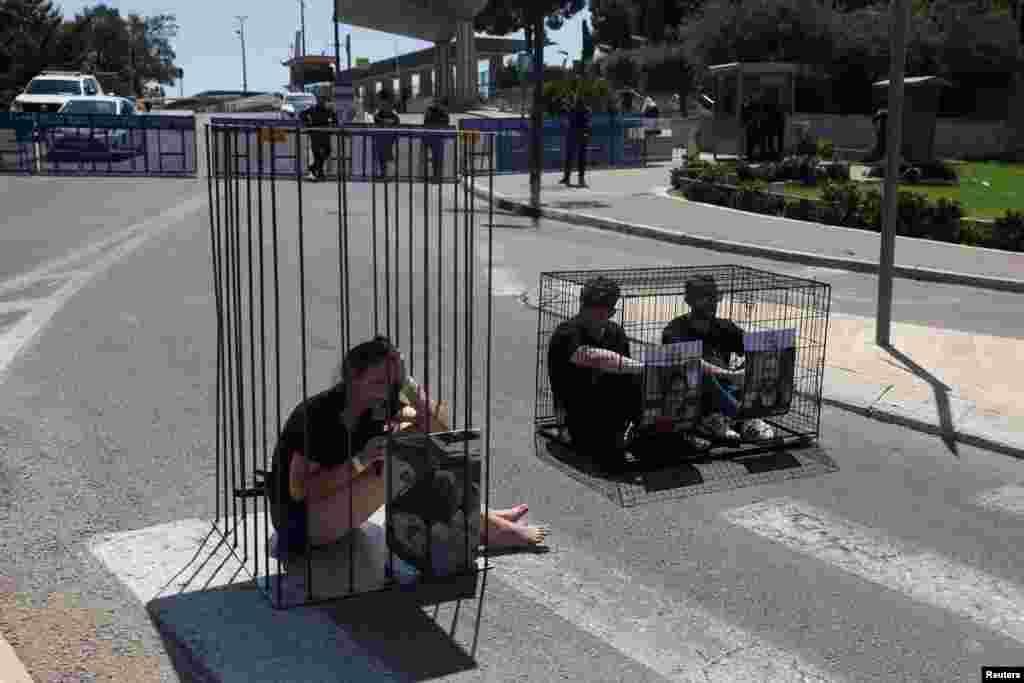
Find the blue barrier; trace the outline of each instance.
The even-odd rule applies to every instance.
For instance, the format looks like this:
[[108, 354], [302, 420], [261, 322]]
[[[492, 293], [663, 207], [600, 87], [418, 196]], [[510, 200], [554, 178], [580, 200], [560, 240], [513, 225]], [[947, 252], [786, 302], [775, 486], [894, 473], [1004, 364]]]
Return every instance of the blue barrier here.
[[0, 173], [31, 174], [33, 166], [33, 141], [34, 121], [31, 114], [0, 112], [0, 131], [7, 131], [0, 140]]
[[[490, 168], [491, 158], [486, 140], [471, 140], [454, 129], [426, 129], [417, 125], [386, 128], [355, 124], [323, 132], [331, 149], [325, 164], [325, 173], [336, 178], [340, 162], [344, 164], [346, 181], [370, 181], [384, 176], [401, 181], [429, 178], [453, 183], [473, 164], [475, 172], [484, 173]], [[216, 176], [296, 178], [313, 160], [311, 146], [316, 130], [302, 130], [295, 120], [272, 121], [267, 119], [250, 119], [213, 117], [209, 128], [208, 146], [212, 171]], [[301, 150], [298, 142], [302, 138]]]
[[[636, 167], [643, 164], [643, 120], [639, 117], [625, 117], [599, 114], [593, 116], [590, 143], [588, 147], [588, 166]], [[459, 124], [461, 129], [496, 133], [496, 173], [520, 173], [529, 171], [529, 119], [504, 118], [500, 119], [462, 119]], [[566, 126], [562, 119], [546, 118], [544, 124], [542, 140], [543, 146], [543, 169], [548, 170], [560, 170], [564, 162], [564, 145], [566, 137]]]
[[169, 176], [194, 176], [196, 172], [195, 116], [164, 116], [148, 114], [116, 116], [110, 115], [84, 115], [45, 113], [23, 114], [8, 114], [6, 118], [0, 118], [0, 129], [14, 128], [19, 141], [19, 169], [22, 156], [28, 155], [24, 172], [57, 175]]

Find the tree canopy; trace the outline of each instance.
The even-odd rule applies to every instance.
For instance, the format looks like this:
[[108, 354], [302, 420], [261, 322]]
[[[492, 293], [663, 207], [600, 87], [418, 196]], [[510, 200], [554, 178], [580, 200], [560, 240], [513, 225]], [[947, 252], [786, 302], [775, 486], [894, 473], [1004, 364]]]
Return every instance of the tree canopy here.
[[123, 16], [117, 8], [101, 4], [85, 7], [71, 21], [65, 21], [59, 9], [49, 0], [0, 0], [0, 102], [7, 103], [39, 72], [47, 68], [73, 68], [91, 71], [102, 81], [104, 89], [127, 95], [141, 95], [146, 82], [173, 83], [178, 76], [173, 43], [179, 29], [174, 14], [159, 14], [147, 17], [132, 13]]

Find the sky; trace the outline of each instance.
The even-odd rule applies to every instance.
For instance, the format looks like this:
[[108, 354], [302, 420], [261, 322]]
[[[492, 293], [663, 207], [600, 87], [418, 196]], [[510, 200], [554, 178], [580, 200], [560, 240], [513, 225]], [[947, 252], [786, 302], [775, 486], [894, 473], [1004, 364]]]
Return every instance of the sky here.
[[[280, 63], [289, 58], [289, 49], [300, 23], [299, 1], [248, 3], [237, 0], [124, 0], [108, 0], [104, 3], [120, 10], [122, 14], [136, 13], [146, 16], [162, 13], [174, 13], [180, 28], [174, 47], [177, 54], [176, 64], [184, 70], [183, 87], [185, 96], [208, 90], [237, 90], [242, 88], [242, 64], [240, 40], [235, 32], [237, 15], [248, 16], [245, 22], [248, 85], [250, 91], [276, 91], [282, 89], [288, 80], [287, 69]], [[373, 61], [393, 57], [397, 48], [399, 54], [432, 47], [432, 43], [344, 25], [340, 26], [343, 55], [345, 35], [351, 30], [353, 64], [357, 57], [366, 57]], [[307, 54], [334, 54], [332, 14], [332, 0], [305, 0]], [[579, 59], [582, 45], [581, 22], [589, 17], [589, 10], [583, 10], [556, 32], [549, 32], [549, 39], [558, 44], [545, 48], [545, 61], [550, 64], [562, 64], [564, 57], [559, 50], [567, 50], [570, 59]], [[69, 20], [84, 8], [99, 2], [64, 2], [61, 6]], [[176, 83], [166, 94], [179, 95], [179, 87]]]

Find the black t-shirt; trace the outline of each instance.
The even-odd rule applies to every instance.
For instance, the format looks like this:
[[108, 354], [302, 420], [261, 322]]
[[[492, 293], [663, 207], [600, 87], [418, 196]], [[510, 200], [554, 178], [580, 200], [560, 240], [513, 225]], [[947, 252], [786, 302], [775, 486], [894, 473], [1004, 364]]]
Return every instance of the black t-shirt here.
[[744, 355], [743, 330], [730, 320], [715, 317], [709, 321], [709, 326], [706, 332], [701, 332], [694, 327], [689, 315], [685, 314], [672, 320], [664, 329], [662, 335], [662, 345], [694, 340], [703, 340], [703, 357], [705, 361], [723, 368], [729, 368], [734, 353], [740, 355]]
[[[385, 424], [383, 419], [368, 412], [361, 416], [351, 433], [351, 445], [349, 439], [350, 433], [344, 421], [343, 413], [346, 403], [345, 388], [342, 383], [332, 388], [311, 397], [294, 409], [286, 421], [275, 447], [273, 457], [273, 470], [268, 489], [268, 498], [272, 504], [288, 507], [299, 503], [290, 497], [288, 479], [292, 454], [297, 451], [322, 467], [331, 468], [347, 463], [353, 454], [360, 453], [372, 437], [384, 434]], [[310, 425], [308, 451], [306, 447], [305, 425]]]
[[611, 321], [597, 323], [586, 320], [579, 315], [557, 326], [550, 340], [548, 351], [548, 374], [556, 405], [571, 410], [573, 405], [585, 400], [604, 371], [576, 366], [570, 359], [579, 347], [584, 346], [610, 350], [629, 358], [629, 342], [624, 330], [620, 325]]

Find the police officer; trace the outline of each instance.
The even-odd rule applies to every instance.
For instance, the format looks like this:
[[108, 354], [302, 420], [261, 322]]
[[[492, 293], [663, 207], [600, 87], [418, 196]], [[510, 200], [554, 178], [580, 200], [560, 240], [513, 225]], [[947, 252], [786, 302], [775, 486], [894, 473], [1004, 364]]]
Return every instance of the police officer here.
[[[324, 170], [324, 165], [331, 155], [331, 133], [321, 130], [312, 130], [309, 135], [312, 151], [313, 161], [308, 170], [313, 180], [321, 180], [325, 179]], [[326, 106], [318, 96], [314, 105], [302, 113], [303, 126], [317, 128], [327, 128], [334, 124], [332, 112]]]

